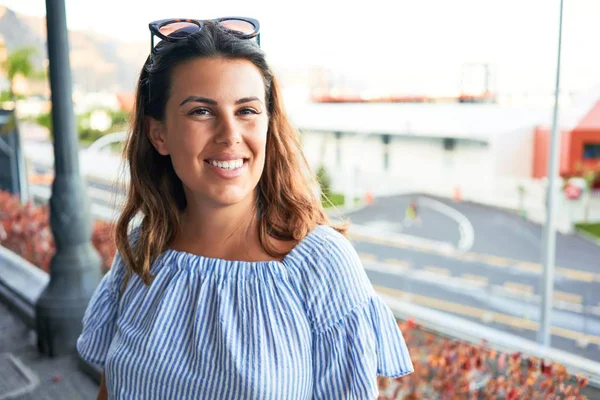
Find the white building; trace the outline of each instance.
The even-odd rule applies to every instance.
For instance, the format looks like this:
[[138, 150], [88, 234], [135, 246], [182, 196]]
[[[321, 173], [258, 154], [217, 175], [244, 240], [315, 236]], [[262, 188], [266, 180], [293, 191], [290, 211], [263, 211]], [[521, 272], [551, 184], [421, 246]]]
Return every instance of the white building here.
[[[291, 111], [292, 121], [302, 133], [304, 148], [310, 164], [314, 168], [323, 163], [334, 175], [344, 174], [356, 170], [371, 177], [384, 175], [397, 178], [404, 182], [425, 182], [429, 185], [445, 185], [452, 183], [487, 180], [493, 177], [508, 176], [528, 179], [531, 175], [532, 136], [534, 125], [552, 120], [547, 108], [502, 107], [496, 104], [422, 103], [417, 104], [409, 103], [336, 103], [332, 104], [308, 104]], [[381, 191], [374, 180], [371, 190]]]
[[[544, 202], [545, 181], [532, 179], [535, 127], [552, 125], [552, 106], [508, 105], [489, 103], [310, 103], [304, 105], [297, 104], [289, 108], [292, 122], [301, 132], [305, 153], [313, 170], [323, 163], [333, 178], [334, 189], [350, 196], [363, 196], [366, 192], [381, 195], [415, 191], [450, 196], [460, 193], [462, 198], [509, 208], [518, 208], [520, 204], [519, 186], [524, 186], [527, 194], [525, 201], [535, 205], [537, 211]], [[572, 105], [561, 107], [560, 125], [563, 130], [573, 127], [588, 110], [593, 99], [585, 102], [575, 101]]]

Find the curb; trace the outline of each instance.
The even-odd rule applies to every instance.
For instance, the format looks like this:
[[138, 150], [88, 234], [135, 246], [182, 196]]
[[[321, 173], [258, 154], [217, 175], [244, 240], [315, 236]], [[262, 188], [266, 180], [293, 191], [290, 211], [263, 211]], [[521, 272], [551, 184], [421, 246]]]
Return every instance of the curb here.
[[325, 212], [330, 219], [338, 221], [342, 219], [348, 219], [352, 214], [360, 211], [370, 206], [370, 204], [362, 202], [357, 205], [353, 207], [346, 208], [333, 206], [331, 207], [325, 208]]
[[[18, 255], [2, 246], [0, 246], [0, 302], [6, 305], [9, 310], [16, 313], [18, 317], [22, 319], [28, 328], [35, 329], [36, 322], [35, 313], [35, 303], [49, 282], [49, 276], [43, 271]], [[89, 364], [78, 355], [80, 369], [100, 384], [102, 369], [94, 365]]]
[[575, 231], [575, 235], [580, 238], [590, 243], [599, 247], [600, 247], [600, 239], [593, 235], [582, 230], [576, 228]]
[[15, 253], [1, 246], [0, 247], [0, 286], [0, 301], [2, 301], [24, 321], [28, 327], [35, 328], [35, 303], [50, 280], [47, 274]]

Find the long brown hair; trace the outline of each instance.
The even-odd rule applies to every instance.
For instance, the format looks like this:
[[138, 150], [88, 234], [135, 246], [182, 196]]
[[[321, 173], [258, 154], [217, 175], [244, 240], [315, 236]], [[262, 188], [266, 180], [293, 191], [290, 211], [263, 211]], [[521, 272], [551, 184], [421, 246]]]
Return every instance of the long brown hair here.
[[[285, 255], [277, 251], [269, 237], [283, 240], [300, 241], [319, 224], [330, 224], [319, 199], [312, 191], [316, 180], [310, 169], [302, 150], [299, 135], [289, 122], [285, 112], [278, 83], [267, 63], [264, 54], [256, 44], [248, 40], [239, 39], [213, 24], [207, 23], [201, 31], [175, 43], [160, 42], [157, 53], [149, 56], [139, 76], [135, 104], [135, 113], [132, 118], [130, 132], [124, 148], [124, 157], [129, 170], [129, 179], [125, 204], [116, 226], [115, 234], [117, 249], [127, 268], [126, 281], [134, 272], [148, 285], [151, 281], [150, 268], [158, 256], [168, 248], [180, 229], [180, 213], [187, 205], [182, 183], [175, 172], [169, 156], [161, 156], [152, 145], [148, 136], [147, 116], [162, 121], [170, 89], [170, 73], [175, 66], [190, 59], [200, 57], [217, 57], [248, 60], [256, 66], [263, 76], [269, 119], [266, 148], [265, 167], [258, 184], [256, 201], [260, 243], [267, 253], [276, 258]], [[132, 221], [139, 215], [142, 219], [135, 238], [130, 237]], [[339, 231], [345, 234], [345, 227], [335, 227]]]

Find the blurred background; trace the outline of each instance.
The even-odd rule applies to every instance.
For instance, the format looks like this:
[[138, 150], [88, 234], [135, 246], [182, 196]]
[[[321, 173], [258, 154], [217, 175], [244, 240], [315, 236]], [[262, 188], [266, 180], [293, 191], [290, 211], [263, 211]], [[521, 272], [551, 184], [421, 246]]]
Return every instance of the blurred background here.
[[[550, 388], [575, 391], [592, 389], [600, 373], [600, 54], [600, 3], [596, 0], [566, 0], [563, 8], [560, 92], [555, 97], [560, 17], [559, 0], [444, 0], [347, 2], [306, 0], [298, 3], [229, 1], [200, 4], [178, 0], [152, 5], [146, 2], [105, 0], [101, 3], [66, 0], [74, 106], [81, 170], [87, 183], [95, 227], [93, 241], [103, 258], [103, 273], [108, 269], [115, 250], [107, 232], [125, 195], [114, 181], [121, 176], [120, 151], [133, 105], [135, 81], [150, 49], [148, 22], [173, 17], [202, 19], [223, 16], [249, 16], [261, 20], [261, 44], [284, 89], [286, 108], [301, 136], [305, 153], [319, 181], [322, 200], [332, 218], [348, 218], [352, 223], [350, 236], [377, 291], [384, 297], [397, 316], [421, 373], [400, 393], [401, 382], [382, 381], [381, 395], [397, 399], [419, 387], [421, 398], [442, 398], [452, 376], [467, 385], [457, 398], [493, 398], [536, 398]], [[23, 211], [24, 198], [42, 210], [50, 196], [55, 171], [44, 0], [0, 0], [0, 97], [7, 115], [0, 123], [5, 135], [17, 133], [24, 162], [21, 172], [21, 204], [7, 195], [0, 206], [0, 244], [47, 273], [53, 247], [48, 219], [47, 211]], [[548, 204], [553, 197], [556, 239], [549, 321], [550, 344], [540, 340], [542, 308], [548, 304], [543, 295]], [[558, 102], [558, 190], [549, 190], [549, 156], [555, 98]], [[467, 358], [463, 373], [448, 371], [447, 353]], [[27, 234], [14, 220], [35, 213], [35, 233]], [[512, 364], [523, 366], [520, 377], [511, 383]], [[9, 275], [0, 258], [0, 282]], [[38, 237], [37, 243], [25, 245], [25, 237]], [[596, 390], [588, 398], [600, 398]]]

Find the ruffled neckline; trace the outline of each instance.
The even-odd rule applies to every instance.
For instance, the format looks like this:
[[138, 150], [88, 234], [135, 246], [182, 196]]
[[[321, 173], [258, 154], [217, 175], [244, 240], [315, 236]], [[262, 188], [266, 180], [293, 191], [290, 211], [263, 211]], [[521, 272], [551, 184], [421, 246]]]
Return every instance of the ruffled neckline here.
[[260, 267], [274, 267], [276, 268], [291, 264], [291, 260], [295, 258], [301, 252], [304, 247], [309, 246], [314, 236], [318, 235], [318, 232], [327, 227], [326, 225], [317, 225], [317, 227], [310, 232], [297, 244], [285, 256], [282, 260], [249, 261], [243, 260], [229, 260], [221, 258], [210, 257], [189, 252], [170, 248], [164, 251], [160, 258], [169, 259], [176, 259], [183, 262], [184, 265], [219, 265], [231, 267], [233, 266], [242, 267], [249, 267], [253, 268]]

